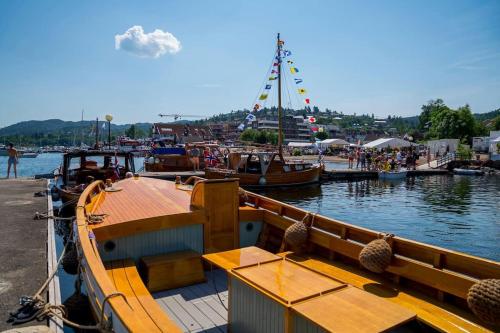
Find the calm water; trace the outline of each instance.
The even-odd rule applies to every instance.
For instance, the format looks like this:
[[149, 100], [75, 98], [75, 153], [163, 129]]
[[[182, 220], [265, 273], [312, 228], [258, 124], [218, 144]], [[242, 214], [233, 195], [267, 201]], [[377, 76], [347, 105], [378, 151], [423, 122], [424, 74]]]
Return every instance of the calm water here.
[[500, 176], [473, 177], [469, 176], [445, 175], [447, 176], [425, 176], [409, 178], [405, 181], [389, 182], [374, 180], [367, 180], [355, 182], [332, 182], [317, 186], [269, 190], [259, 192], [268, 196], [329, 217], [378, 231], [393, 233], [400, 236], [500, 261]]

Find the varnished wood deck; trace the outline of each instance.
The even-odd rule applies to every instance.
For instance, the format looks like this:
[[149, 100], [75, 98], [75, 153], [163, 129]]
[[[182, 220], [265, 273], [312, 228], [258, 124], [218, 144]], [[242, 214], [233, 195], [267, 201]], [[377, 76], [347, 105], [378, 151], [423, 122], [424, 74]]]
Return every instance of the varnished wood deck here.
[[[153, 296], [160, 305], [167, 313], [170, 318], [185, 332], [211, 332], [226, 333], [227, 318], [228, 314], [226, 308], [228, 304], [227, 276], [225, 271], [221, 270], [216, 270], [212, 272], [206, 272], [207, 282], [190, 286], [170, 290], [162, 292], [154, 293]], [[221, 303], [214, 287], [213, 273], [217, 289], [225, 307]]]
[[113, 186], [123, 189], [116, 192], [103, 192], [93, 210], [92, 214], [106, 214], [108, 215], [102, 224], [95, 225], [94, 228], [98, 228], [133, 220], [143, 219], [158, 216], [170, 215], [190, 212], [190, 198], [191, 192], [176, 189], [175, 183], [142, 177], [137, 179], [131, 178], [123, 180]]

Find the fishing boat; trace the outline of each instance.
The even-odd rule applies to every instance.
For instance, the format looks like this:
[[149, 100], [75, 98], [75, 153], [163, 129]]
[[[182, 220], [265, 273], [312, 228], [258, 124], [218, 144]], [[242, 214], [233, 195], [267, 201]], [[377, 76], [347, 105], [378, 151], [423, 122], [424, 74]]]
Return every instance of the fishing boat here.
[[398, 171], [379, 171], [378, 174], [379, 179], [390, 180], [396, 180], [405, 179], [407, 175], [407, 171], [405, 170], [402, 170]]
[[[238, 179], [203, 179], [195, 177], [183, 184], [137, 176], [116, 182], [110, 189], [101, 181], [95, 181], [84, 190], [77, 204], [76, 237], [80, 263], [80, 274], [98, 325], [116, 332], [381, 332], [493, 332], [498, 322], [500, 263], [454, 251], [359, 227], [309, 212], [239, 188]], [[490, 298], [484, 288], [496, 294]]]
[[484, 175], [484, 171], [479, 169], [472, 169], [458, 168], [454, 168], [453, 171], [454, 174], [461, 175], [470, 175], [475, 176], [480, 175]]
[[[205, 177], [209, 179], [223, 179], [229, 177], [238, 178], [241, 186], [252, 187], [287, 186], [294, 186], [315, 183], [319, 182], [323, 167], [320, 163], [314, 164], [310, 163], [292, 162], [286, 161], [283, 156], [283, 118], [282, 95], [282, 61], [286, 54], [291, 52], [283, 49], [284, 42], [280, 38], [278, 34], [274, 68], [270, 73], [276, 75], [269, 78], [269, 82], [277, 80], [278, 84], [278, 152], [272, 152], [265, 151], [261, 152], [246, 151], [231, 153], [228, 165], [221, 167], [209, 167], [205, 169]], [[260, 100], [266, 100], [268, 96], [268, 90], [272, 88], [270, 83], [265, 86], [265, 92], [261, 94]], [[254, 114], [249, 114], [244, 121], [249, 122], [253, 122], [256, 118]], [[255, 104], [254, 109], [255, 113], [260, 108], [260, 104]], [[294, 67], [289, 68], [294, 73], [299, 71]], [[245, 123], [240, 125], [240, 129], [245, 128]], [[305, 89], [299, 88], [300, 93], [305, 92]], [[305, 100], [309, 103], [309, 99]]]
[[70, 207], [74, 207], [79, 197], [87, 185], [94, 180], [104, 180], [109, 179], [113, 181], [125, 178], [127, 172], [135, 172], [133, 153], [127, 152], [102, 151], [96, 150], [86, 150], [84, 151], [74, 151], [64, 154], [63, 159], [56, 182], [57, 191], [63, 203], [71, 203]]

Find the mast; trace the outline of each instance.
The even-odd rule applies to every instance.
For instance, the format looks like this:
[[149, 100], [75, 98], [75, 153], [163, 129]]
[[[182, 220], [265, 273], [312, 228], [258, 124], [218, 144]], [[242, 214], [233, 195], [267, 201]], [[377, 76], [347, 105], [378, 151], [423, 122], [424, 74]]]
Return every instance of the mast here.
[[278, 145], [280, 158], [282, 158], [283, 133], [283, 119], [282, 111], [281, 80], [281, 47], [280, 33], [278, 33], [277, 36], [277, 49], [278, 71], [278, 128], [279, 126], [278, 133]]

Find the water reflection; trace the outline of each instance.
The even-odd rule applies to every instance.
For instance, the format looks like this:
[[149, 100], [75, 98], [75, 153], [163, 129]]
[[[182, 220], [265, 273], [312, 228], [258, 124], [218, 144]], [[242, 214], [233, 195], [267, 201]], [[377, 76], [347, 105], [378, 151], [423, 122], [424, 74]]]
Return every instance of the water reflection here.
[[437, 212], [450, 212], [462, 215], [468, 213], [471, 205], [471, 181], [472, 183], [471, 177], [447, 176], [449, 177], [429, 177], [423, 180], [422, 194], [423, 193], [422, 199], [430, 205], [431, 209]]

